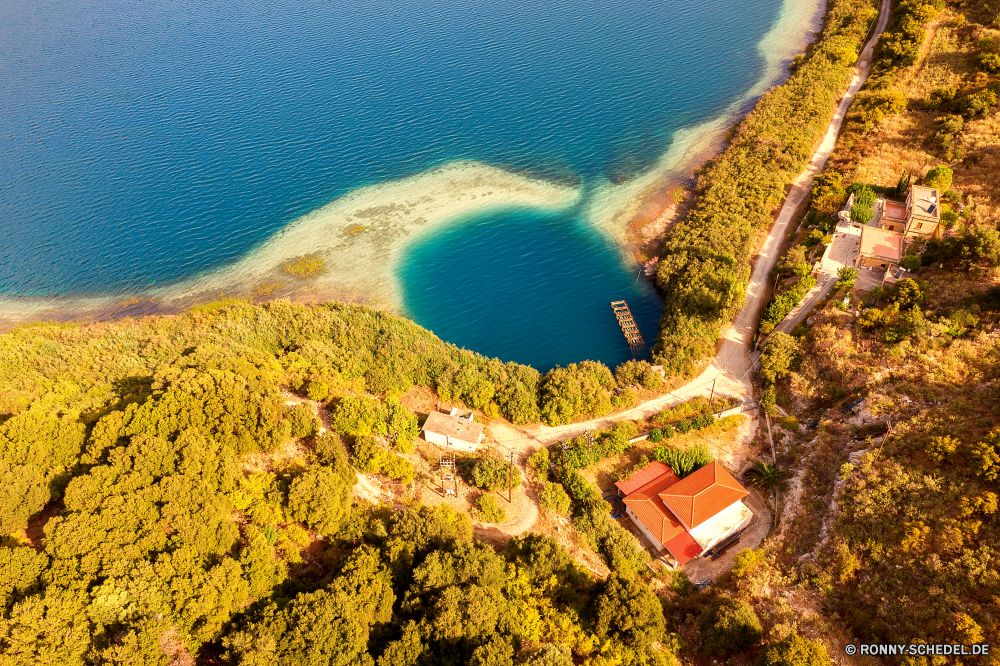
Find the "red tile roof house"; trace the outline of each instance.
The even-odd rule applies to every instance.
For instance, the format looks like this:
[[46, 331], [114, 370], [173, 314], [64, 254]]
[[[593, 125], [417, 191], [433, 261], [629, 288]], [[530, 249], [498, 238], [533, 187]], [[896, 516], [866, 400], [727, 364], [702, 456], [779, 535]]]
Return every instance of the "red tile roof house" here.
[[623, 496], [627, 514], [659, 553], [666, 550], [679, 566], [703, 554], [713, 546], [734, 533], [746, 529], [753, 517], [753, 513], [742, 501], [748, 494], [745, 488], [717, 462], [713, 462], [681, 480], [666, 463], [654, 462], [633, 474], [628, 480], [618, 481], [616, 485]]

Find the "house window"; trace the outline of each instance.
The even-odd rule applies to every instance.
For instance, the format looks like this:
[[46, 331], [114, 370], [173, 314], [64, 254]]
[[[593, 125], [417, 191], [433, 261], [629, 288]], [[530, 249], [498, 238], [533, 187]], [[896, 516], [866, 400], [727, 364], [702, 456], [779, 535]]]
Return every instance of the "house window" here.
[[922, 229], [923, 225], [923, 223], [919, 223], [916, 225], [916, 229], [918, 230]]

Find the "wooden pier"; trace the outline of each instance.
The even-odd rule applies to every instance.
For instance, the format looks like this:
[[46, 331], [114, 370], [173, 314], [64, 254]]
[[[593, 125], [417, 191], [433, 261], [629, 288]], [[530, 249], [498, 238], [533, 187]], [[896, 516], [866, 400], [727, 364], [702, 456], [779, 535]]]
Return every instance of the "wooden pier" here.
[[635, 352], [645, 347], [645, 342], [629, 308], [625, 300], [611, 302], [611, 306], [614, 312], [623, 333], [632, 351]]

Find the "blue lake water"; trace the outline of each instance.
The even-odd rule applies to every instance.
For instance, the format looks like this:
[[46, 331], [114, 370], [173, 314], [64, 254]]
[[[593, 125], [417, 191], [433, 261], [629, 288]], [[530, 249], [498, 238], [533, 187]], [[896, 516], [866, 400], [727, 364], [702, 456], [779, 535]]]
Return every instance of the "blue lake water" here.
[[[176, 281], [242, 258], [282, 226], [346, 192], [456, 159], [473, 159], [538, 175], [591, 185], [635, 176], [662, 155], [676, 131], [717, 115], [758, 81], [764, 66], [755, 46], [777, 17], [781, 0], [615, 0], [497, 0], [487, 3], [453, 0], [162, 1], [39, 0], [0, 3], [0, 295], [127, 294]], [[485, 215], [434, 233], [416, 246], [400, 268], [407, 312], [447, 340], [481, 352], [542, 367], [588, 358], [615, 364], [630, 356], [608, 306], [610, 299], [627, 298], [648, 340], [654, 338], [660, 304], [606, 241], [581, 225], [579, 208], [558, 216], [525, 211]]]

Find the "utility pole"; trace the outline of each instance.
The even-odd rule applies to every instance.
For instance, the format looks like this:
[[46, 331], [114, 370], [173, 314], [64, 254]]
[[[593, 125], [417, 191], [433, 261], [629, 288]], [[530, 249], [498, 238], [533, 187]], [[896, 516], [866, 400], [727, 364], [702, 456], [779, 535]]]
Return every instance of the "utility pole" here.
[[714, 394], [717, 378], [717, 377], [713, 379], [712, 386], [710, 401], [710, 410], [713, 409], [714, 399]]
[[588, 464], [592, 464], [594, 461], [592, 456], [593, 436], [592, 432], [589, 430], [585, 430], [585, 437], [587, 441], [588, 449]]
[[515, 453], [511, 450], [508, 454], [509, 463], [508, 472], [508, 502], [512, 504], [512, 476], [513, 472], [514, 460]]

